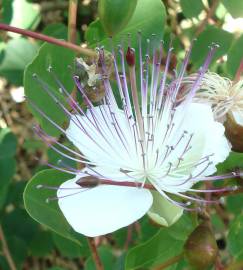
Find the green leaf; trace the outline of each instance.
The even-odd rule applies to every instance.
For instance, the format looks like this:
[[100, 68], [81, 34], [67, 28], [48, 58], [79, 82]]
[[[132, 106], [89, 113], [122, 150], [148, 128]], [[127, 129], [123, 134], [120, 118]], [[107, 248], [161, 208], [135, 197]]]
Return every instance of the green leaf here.
[[235, 195], [227, 196], [226, 201], [226, 207], [229, 212], [231, 212], [236, 215], [242, 214], [243, 210], [242, 206], [243, 198], [243, 194], [239, 194]]
[[180, 0], [180, 2], [183, 14], [188, 18], [196, 17], [200, 14], [204, 7], [202, 1], [203, 0]]
[[90, 23], [85, 33], [85, 38], [90, 45], [94, 47], [99, 42], [102, 40], [105, 40], [107, 37], [102, 25], [99, 19], [96, 19], [96, 20]]
[[9, 190], [7, 200], [7, 204], [11, 204], [16, 207], [17, 207], [21, 206], [22, 208], [23, 202], [23, 195], [24, 189], [26, 185], [26, 182], [24, 181], [17, 181], [19, 182], [13, 181], [15, 182], [12, 182], [9, 188]]
[[[145, 53], [145, 48], [147, 40], [146, 39], [151, 37], [152, 34], [156, 34], [156, 39], [158, 42], [162, 39], [166, 16], [165, 8], [161, 0], [144, 0], [142, 1], [138, 1], [135, 11], [131, 19], [125, 28], [118, 33], [113, 37], [113, 43], [116, 44], [121, 43], [124, 38], [126, 38], [129, 33], [131, 34], [131, 46], [136, 49], [138, 47], [137, 43], [137, 33], [140, 29], [142, 32], [142, 44]], [[100, 20], [95, 20], [88, 28], [86, 32], [85, 37], [88, 42], [90, 46], [95, 47], [97, 44], [97, 39], [108, 50], [110, 47], [110, 41], [108, 36], [106, 36], [104, 31], [102, 28]], [[152, 16], [150, 15], [147, 14], [152, 14]]]
[[156, 223], [162, 226], [166, 226], [166, 227], [170, 226], [176, 222], [182, 215], [183, 213], [183, 209], [171, 203], [166, 199], [161, 196], [158, 191], [152, 191], [153, 199], [153, 204], [148, 213], [148, 216]]
[[11, 181], [14, 174], [15, 174], [16, 168], [16, 162], [14, 158], [6, 158], [4, 159], [0, 159], [0, 178], [1, 182], [0, 189], [0, 209], [3, 207], [7, 198], [9, 187]]
[[52, 236], [52, 234], [48, 231], [38, 231], [33, 238], [29, 245], [29, 249], [31, 254], [34, 256], [43, 257], [49, 255], [52, 251], [54, 247]]
[[17, 141], [16, 136], [7, 128], [3, 128], [5, 129], [0, 129], [0, 159], [5, 158], [13, 157], [15, 154], [16, 153]]
[[151, 267], [164, 262], [172, 257], [177, 255], [181, 253], [183, 248], [184, 243], [188, 235], [192, 232], [194, 227], [188, 215], [183, 215], [183, 217], [176, 223], [173, 226], [159, 230], [151, 239], [133, 248], [127, 253], [126, 263], [125, 270], [132, 270], [146, 268], [146, 267], [150, 269]]
[[28, 183], [24, 192], [24, 201], [25, 207], [30, 216], [38, 222], [46, 226], [62, 236], [71, 240], [80, 245], [82, 245], [82, 241], [83, 237], [79, 234], [74, 231], [67, 222], [58, 206], [57, 201], [53, 201], [49, 203], [46, 202], [46, 199], [50, 197], [56, 196], [56, 192], [52, 190], [42, 189], [35, 188], [39, 185], [43, 185], [60, 186], [61, 183], [73, 177], [69, 174], [63, 173], [59, 171], [50, 169], [52, 170], [44, 170], [36, 174]]
[[33, 221], [29, 216], [24, 209], [20, 208], [16, 208], [9, 213], [4, 213], [4, 214], [1, 221], [5, 234], [11, 236], [15, 236], [24, 240], [27, 245], [31, 242], [38, 229], [38, 224], [34, 222]]
[[6, 201], [8, 193], [9, 187], [9, 185], [16, 170], [16, 162], [14, 158], [15, 152], [16, 154], [17, 141], [15, 135], [7, 128], [3, 128], [5, 129], [0, 129], [0, 178], [1, 182], [0, 189], [0, 209], [3, 207]]
[[236, 257], [243, 253], [243, 240], [242, 242], [243, 237], [243, 215], [241, 215], [234, 219], [233, 221], [230, 225], [229, 228], [229, 232], [227, 237], [228, 249], [232, 256]]
[[9, 236], [7, 239], [9, 249], [15, 263], [18, 267], [18, 269], [23, 269], [23, 267], [22, 267], [24, 262], [27, 257], [27, 246], [24, 240], [15, 236]]
[[70, 258], [78, 258], [82, 256], [87, 256], [90, 254], [88, 244], [86, 240], [82, 242], [82, 247], [74, 242], [67, 239], [55, 233], [53, 233], [52, 236], [54, 243], [57, 249], [58, 249], [62, 256]]
[[137, 0], [115, 0], [117, 1], [109, 0], [99, 0], [98, 5], [98, 12], [100, 19], [101, 22], [108, 36], [113, 36], [125, 27], [131, 18], [133, 14], [137, 4]]
[[1, 186], [3, 186], [5, 184], [9, 183], [9, 182], [15, 173], [16, 167], [16, 161], [12, 158], [8, 158], [4, 159], [0, 159], [0, 172]]
[[[40, 7], [38, 4], [34, 3], [30, 3], [29, 1], [25, 0], [15, 0], [13, 1], [12, 2], [12, 11], [13, 11], [11, 20], [10, 25], [24, 29], [29, 29], [33, 30], [37, 27], [39, 23], [41, 18], [40, 13]], [[13, 37], [17, 37], [20, 36], [14, 33], [10, 33], [8, 34]]]
[[230, 152], [230, 153], [225, 161], [217, 165], [217, 173], [220, 174], [221, 174], [234, 171], [237, 168], [243, 169], [243, 153], [233, 152], [234, 151]]
[[[41, 79], [49, 86], [50, 90], [57, 94], [64, 103], [63, 97], [64, 96], [60, 94], [58, 85], [53, 78], [53, 77], [47, 70], [51, 65], [58, 78], [66, 89], [71, 92], [73, 90], [74, 84], [70, 70], [69, 71], [68, 66], [73, 64], [75, 56], [74, 52], [68, 49], [58, 46], [51, 44], [45, 44], [41, 46], [41, 47], [37, 55], [31, 64], [27, 66], [24, 75], [24, 81], [25, 93], [28, 98], [33, 102], [43, 111], [55, 122], [60, 125], [64, 123], [67, 118], [63, 111], [43, 89], [41, 85], [37, 81], [33, 79], [33, 74], [37, 74], [37, 76]], [[28, 106], [33, 114], [42, 127], [47, 132], [51, 135], [59, 135], [60, 131], [51, 124], [39, 113], [31, 106]]]
[[22, 85], [23, 83], [23, 73], [26, 66], [26, 65], [30, 63], [36, 54], [38, 48], [37, 44], [28, 40], [24, 38], [20, 38], [16, 39], [13, 39], [9, 41], [6, 45], [5, 49], [2, 50], [2, 56], [3, 58], [0, 64], [0, 75], [5, 77], [12, 83], [18, 85]]
[[10, 24], [13, 14], [12, 1], [6, 0], [2, 0], [1, 4], [2, 4], [1, 8], [2, 18], [1, 17], [0, 21], [6, 24]]
[[52, 23], [54, 24], [49, 24], [44, 28], [43, 33], [43, 34], [60, 39], [67, 40], [67, 36], [68, 30], [67, 26], [61, 23]]
[[234, 18], [241, 17], [243, 17], [243, 1], [235, 0], [222, 0], [222, 4], [223, 3], [225, 7]]
[[233, 79], [236, 74], [237, 70], [240, 65], [240, 64], [243, 59], [243, 49], [242, 51], [243, 43], [243, 33], [233, 44], [230, 49], [228, 53], [227, 69], [227, 71]]
[[6, 185], [1, 186], [0, 193], [0, 208], [1, 210], [4, 206], [6, 202], [9, 189], [9, 185], [8, 184], [4, 184]]
[[3, 255], [0, 255], [0, 266], [1, 268], [0, 269], [9, 270], [10, 270], [9, 267], [8, 263], [6, 259]]
[[23, 147], [28, 153], [32, 153], [40, 149], [42, 149], [43, 150], [45, 146], [43, 142], [41, 140], [33, 139], [25, 139], [23, 146]]
[[203, 63], [209, 51], [208, 47], [212, 45], [212, 43], [215, 43], [219, 45], [219, 48], [217, 48], [216, 52], [212, 60], [212, 63], [222, 56], [226, 54], [227, 54], [228, 51], [231, 45], [233, 39], [233, 35], [221, 29], [217, 28], [213, 26], [208, 26], [198, 37], [193, 47], [192, 51], [191, 60], [196, 68], [200, 67]]

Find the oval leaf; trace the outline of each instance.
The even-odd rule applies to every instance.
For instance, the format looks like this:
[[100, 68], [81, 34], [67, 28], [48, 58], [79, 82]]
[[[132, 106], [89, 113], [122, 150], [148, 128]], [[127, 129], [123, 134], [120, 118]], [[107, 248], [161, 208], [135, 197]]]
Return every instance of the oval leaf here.
[[125, 27], [131, 18], [133, 14], [137, 4], [137, 0], [115, 0], [117, 1], [109, 0], [99, 0], [98, 11], [100, 19], [105, 31], [108, 35], [109, 36], [113, 36], [123, 28]]
[[[138, 46], [137, 37], [137, 33], [140, 29], [142, 32], [142, 44], [144, 48], [144, 53], [146, 48], [147, 39], [151, 37], [152, 34], [156, 34], [156, 39], [158, 42], [162, 39], [166, 16], [165, 8], [161, 0], [144, 0], [142, 1], [138, 1], [135, 11], [132, 17], [127, 26], [114, 36], [112, 40], [113, 44], [117, 44], [121, 43], [124, 38], [126, 39], [129, 33], [131, 36], [131, 46], [136, 49]], [[110, 48], [110, 39], [106, 34], [101, 24], [100, 20], [95, 20], [88, 28], [85, 35], [87, 42], [88, 40], [89, 45], [94, 47], [96, 47], [98, 40], [100, 44], [104, 45], [107, 50]], [[153, 14], [152, 16], [148, 16], [148, 14]]]
[[[52, 92], [57, 94], [64, 103], [63, 97], [64, 96], [60, 94], [58, 85], [55, 81], [53, 77], [47, 70], [51, 65], [56, 75], [66, 89], [70, 92], [73, 90], [74, 84], [72, 78], [71, 73], [68, 68], [69, 65], [72, 65], [75, 57], [75, 53], [68, 49], [51, 44], [44, 44], [40, 49], [38, 54], [30, 65], [28, 65], [25, 71], [24, 78], [25, 95], [33, 102], [46, 114], [55, 122], [60, 125], [64, 123], [66, 119], [66, 116], [60, 106], [56, 104], [52, 98], [44, 91], [42, 86], [33, 78], [33, 74], [37, 74], [40, 79], [44, 81]], [[43, 129], [51, 135], [57, 135], [61, 133], [47, 120], [38, 112], [31, 106], [29, 106], [30, 110], [36, 118]]]
[[80, 245], [81, 243], [82, 236], [74, 231], [67, 222], [63, 215], [58, 206], [57, 201], [52, 201], [49, 203], [45, 202], [47, 198], [56, 196], [56, 190], [38, 189], [37, 190], [37, 186], [40, 185], [59, 186], [62, 182], [73, 177], [69, 174], [65, 173], [55, 170], [51, 169], [52, 170], [44, 170], [36, 174], [30, 181], [27, 185], [24, 192], [24, 201], [25, 207], [30, 216], [37, 221], [42, 224], [48, 227], [57, 233], [75, 242]]

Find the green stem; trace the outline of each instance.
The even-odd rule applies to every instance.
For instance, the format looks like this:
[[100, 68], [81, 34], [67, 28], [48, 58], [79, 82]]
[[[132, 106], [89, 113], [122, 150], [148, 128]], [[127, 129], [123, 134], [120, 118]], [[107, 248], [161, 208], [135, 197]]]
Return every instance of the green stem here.
[[0, 30], [2, 30], [17, 33], [26, 36], [36, 39], [44, 41], [50, 43], [60, 46], [68, 48], [77, 52], [81, 54], [85, 55], [89, 57], [94, 57], [97, 55], [95, 51], [87, 48], [83, 48], [79, 46], [66, 41], [60, 40], [57, 39], [43, 34], [34, 32], [27, 30], [26, 30], [0, 23]]
[[78, 0], [69, 0], [69, 5], [68, 22], [68, 41], [72, 43], [76, 43], [76, 28], [77, 14], [78, 4]]

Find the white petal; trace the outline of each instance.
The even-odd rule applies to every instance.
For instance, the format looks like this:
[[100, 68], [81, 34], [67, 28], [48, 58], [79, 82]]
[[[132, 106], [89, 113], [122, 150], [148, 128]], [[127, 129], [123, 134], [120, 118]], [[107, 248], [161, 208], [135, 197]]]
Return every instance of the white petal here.
[[[224, 126], [214, 120], [212, 110], [208, 104], [191, 103], [183, 113], [183, 107], [179, 106], [176, 110], [176, 114], [174, 120], [176, 128], [171, 139], [170, 145], [174, 145], [174, 142], [178, 140], [184, 130], [186, 130], [189, 134], [194, 133], [190, 145], [193, 147], [188, 151], [180, 165], [176, 170], [174, 174], [163, 178], [160, 185], [163, 189], [173, 193], [183, 191], [185, 191], [192, 186], [195, 182], [190, 180], [186, 181], [191, 173], [193, 177], [200, 176], [207, 176], [213, 174], [216, 170], [216, 165], [226, 159], [230, 151], [230, 147], [224, 133]], [[178, 147], [177, 146], [170, 158], [172, 163], [177, 164], [176, 162], [185, 148], [185, 144], [181, 143]], [[209, 158], [212, 164], [208, 165], [209, 161], [203, 163], [195, 168], [194, 165], [201, 162], [199, 161], [206, 156], [213, 154], [213, 156]], [[184, 119], [182, 120], [181, 116], [184, 112]], [[177, 124], [181, 122], [181, 125]]]
[[[199, 150], [197, 146], [199, 144], [203, 145], [203, 149], [201, 149], [201, 158], [213, 154], [213, 156], [209, 159], [213, 163], [207, 168], [202, 175], [208, 175], [214, 173], [216, 170], [216, 165], [221, 162], [225, 160], [228, 155], [230, 151], [230, 147], [224, 134], [225, 130], [223, 124], [219, 123], [214, 120], [212, 110], [210, 106], [211, 105], [203, 104], [192, 103], [188, 110], [184, 121], [185, 125], [182, 127], [190, 132], [194, 133], [194, 137], [192, 143], [192, 147], [191, 152], [195, 152]], [[197, 169], [200, 171], [200, 168]]]
[[[208, 105], [203, 105], [208, 107], [204, 109], [204, 113], [206, 117], [207, 114], [207, 120], [205, 117], [205, 121], [207, 121], [207, 130], [205, 125], [205, 145], [204, 149], [203, 156], [206, 156], [212, 154], [214, 155], [209, 160], [213, 162], [212, 163], [201, 175], [202, 176], [206, 176], [211, 175], [216, 172], [216, 165], [224, 161], [228, 156], [231, 150], [231, 146], [225, 136], [225, 130], [224, 125], [220, 123], [215, 121], [212, 114], [211, 109]], [[199, 167], [198, 170], [200, 169]]]
[[234, 111], [231, 111], [233, 118], [238, 125], [243, 126], [243, 111], [236, 110], [232, 110]]
[[[81, 177], [79, 176], [74, 179], [64, 182], [60, 187], [56, 195], [60, 198], [58, 202], [59, 206], [65, 217], [74, 230], [89, 237], [93, 237], [107, 234], [129, 225], [139, 219], [148, 211], [152, 204], [153, 198], [149, 190], [122, 186], [101, 185], [93, 188], [85, 189], [80, 187], [80, 192], [78, 194], [67, 196], [67, 194], [73, 194], [78, 192], [79, 190], [74, 189], [79, 187], [75, 182]], [[64, 196], [68, 197], [61, 198]]]
[[66, 131], [67, 138], [74, 144], [87, 159], [103, 170], [104, 171], [98, 171], [107, 178], [111, 178], [115, 174], [119, 179], [124, 178], [124, 174], [120, 170], [121, 168], [127, 170], [136, 170], [140, 167], [139, 162], [141, 162], [136, 153], [136, 149], [128, 122], [124, 113], [122, 110], [113, 111], [113, 116], [111, 116], [109, 107], [106, 105], [102, 105], [97, 107], [92, 108], [92, 114], [89, 110], [86, 116], [75, 115], [74, 114]]

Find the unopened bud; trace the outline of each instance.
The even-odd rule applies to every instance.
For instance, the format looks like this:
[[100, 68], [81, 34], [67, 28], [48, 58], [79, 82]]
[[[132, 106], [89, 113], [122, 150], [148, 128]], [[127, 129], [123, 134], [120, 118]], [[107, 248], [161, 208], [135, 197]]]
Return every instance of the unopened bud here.
[[86, 177], [81, 177], [78, 181], [77, 179], [76, 184], [83, 188], [89, 188], [96, 187], [99, 183], [99, 179], [93, 176], [88, 176]]
[[218, 253], [218, 249], [216, 241], [208, 223], [208, 222], [205, 221], [196, 228], [191, 234], [187, 240], [184, 247], [185, 253], [185, 255], [188, 261], [191, 266], [198, 270], [202, 270], [206, 269], [215, 262]]

